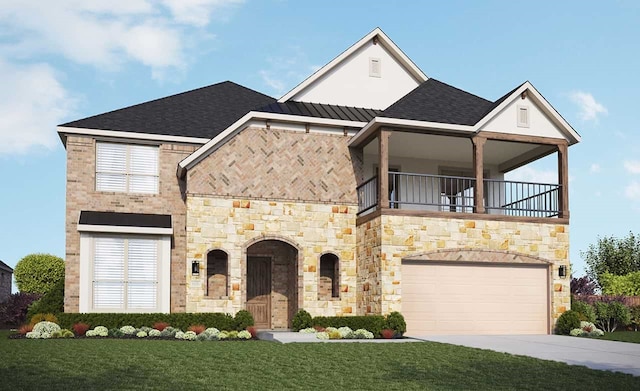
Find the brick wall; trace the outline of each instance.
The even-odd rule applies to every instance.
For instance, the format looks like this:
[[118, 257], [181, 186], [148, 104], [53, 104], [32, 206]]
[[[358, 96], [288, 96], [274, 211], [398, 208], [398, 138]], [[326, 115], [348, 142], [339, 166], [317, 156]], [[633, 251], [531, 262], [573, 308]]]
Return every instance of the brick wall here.
[[200, 195], [211, 195], [276, 200], [296, 200], [314, 202], [357, 203], [356, 187], [362, 171], [362, 154], [350, 150], [347, 145], [350, 137], [339, 135], [304, 133], [274, 129], [254, 128], [247, 128], [202, 161], [189, 171], [187, 183], [189, 194]]
[[7, 300], [11, 294], [12, 284], [12, 274], [6, 270], [0, 268], [0, 303], [1, 303]]
[[171, 255], [171, 312], [185, 312], [185, 295], [186, 235], [185, 231], [186, 209], [179, 181], [176, 176], [177, 163], [196, 150], [196, 146], [175, 144], [161, 144], [159, 154], [160, 166], [159, 195], [145, 195], [95, 191], [95, 140], [89, 137], [68, 136], [67, 141], [66, 227], [65, 312], [79, 312], [79, 259], [80, 237], [77, 227], [80, 210], [108, 211], [128, 213], [140, 213], [171, 214], [174, 228]]

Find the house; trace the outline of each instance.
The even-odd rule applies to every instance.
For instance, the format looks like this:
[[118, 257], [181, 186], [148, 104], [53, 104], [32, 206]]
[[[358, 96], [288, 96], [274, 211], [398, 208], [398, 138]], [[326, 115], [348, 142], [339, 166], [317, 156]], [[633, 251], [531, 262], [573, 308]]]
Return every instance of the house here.
[[[228, 81], [60, 125], [58, 131], [67, 151], [66, 257], [65, 311], [72, 312], [251, 312], [259, 328], [288, 329], [294, 314], [302, 308], [317, 316], [385, 314], [401, 310], [407, 321], [409, 333], [550, 333], [557, 317], [570, 306], [569, 271], [568, 147], [580, 141], [580, 136], [529, 82], [524, 82], [493, 102], [426, 76], [380, 29], [375, 29], [278, 100]], [[549, 155], [558, 157], [557, 181], [551, 183], [506, 181], [504, 174]]]
[[4, 302], [11, 296], [12, 288], [12, 283], [13, 269], [6, 264], [0, 260], [0, 303]]

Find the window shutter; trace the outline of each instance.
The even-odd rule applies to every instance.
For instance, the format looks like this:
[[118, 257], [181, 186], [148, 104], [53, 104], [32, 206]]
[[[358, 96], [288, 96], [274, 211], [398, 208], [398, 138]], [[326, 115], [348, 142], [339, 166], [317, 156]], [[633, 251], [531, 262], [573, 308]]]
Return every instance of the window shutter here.
[[158, 244], [157, 240], [149, 239], [128, 239], [128, 283], [127, 306], [130, 309], [140, 309], [157, 310], [157, 285], [158, 263]]
[[95, 238], [94, 284], [93, 303], [94, 309], [119, 309], [124, 308], [124, 271], [125, 243], [124, 239], [103, 237], [105, 238]]
[[126, 175], [127, 153], [126, 145], [122, 144], [104, 143], [96, 143], [96, 189], [100, 191], [107, 191], [122, 192], [126, 191]]
[[129, 187], [129, 191], [135, 193], [147, 193], [154, 194], [158, 193], [158, 152], [159, 148], [156, 146], [150, 146], [130, 145]]

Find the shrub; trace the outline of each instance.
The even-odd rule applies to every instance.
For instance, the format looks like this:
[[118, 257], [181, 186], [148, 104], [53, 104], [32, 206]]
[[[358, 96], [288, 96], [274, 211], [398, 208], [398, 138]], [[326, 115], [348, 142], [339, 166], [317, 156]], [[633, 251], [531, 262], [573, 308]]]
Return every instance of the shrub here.
[[45, 313], [37, 313], [30, 318], [30, 323], [34, 325], [40, 322], [45, 321], [54, 323], [58, 324], [58, 320], [57, 317], [53, 314], [49, 313], [43, 314]]
[[616, 295], [635, 296], [640, 295], [640, 270], [623, 275], [616, 275], [606, 272], [601, 274], [599, 280], [603, 294], [610, 295]]
[[174, 338], [177, 339], [184, 339], [184, 337], [185, 333], [181, 331], [177, 331], [174, 335]]
[[187, 331], [183, 333], [183, 339], [186, 340], [194, 341], [195, 340], [197, 335], [196, 334], [194, 331]]
[[217, 337], [220, 332], [217, 328], [208, 328], [201, 334], [203, 334], [210, 340], [217, 339]]
[[154, 338], [162, 336], [161, 335], [161, 331], [157, 329], [153, 329], [149, 331], [148, 336], [150, 337], [154, 337]]
[[342, 337], [341, 333], [337, 330], [335, 330], [328, 333], [329, 337], [329, 339], [341, 339]]
[[79, 322], [80, 323], [75, 323], [72, 327], [72, 328], [74, 332], [77, 336], [84, 336], [89, 329], [91, 329], [89, 325], [85, 323]]
[[573, 336], [580, 337], [585, 335], [585, 333], [582, 329], [578, 328], [574, 329], [572, 329], [569, 334], [571, 336]]
[[571, 306], [571, 309], [576, 312], [577, 312], [581, 321], [585, 321], [593, 323], [596, 321], [596, 317], [594, 307], [589, 304], [585, 302], [581, 301], [574, 301]]
[[597, 302], [594, 304], [596, 315], [596, 323], [602, 331], [610, 332], [615, 331], [618, 326], [624, 326], [629, 324], [631, 320], [629, 308], [619, 301], [613, 301], [608, 303], [602, 302]]
[[192, 331], [196, 333], [196, 335], [198, 335], [204, 332], [206, 328], [204, 325], [200, 324], [198, 325], [193, 325], [189, 326], [188, 331]]
[[236, 324], [234, 319], [230, 314], [216, 313], [173, 313], [169, 314], [163, 313], [62, 313], [57, 315], [61, 326], [65, 328], [69, 328], [75, 323], [81, 322], [89, 324], [90, 326], [103, 325], [109, 328], [119, 328], [123, 326], [128, 325], [138, 328], [145, 326], [151, 327], [158, 322], [165, 322], [177, 329], [186, 330], [190, 325], [197, 324], [203, 324], [209, 327], [215, 327], [222, 330], [231, 330], [236, 328]]
[[75, 337], [74, 333], [70, 330], [66, 329], [63, 329], [62, 332], [62, 338], [73, 338]]
[[314, 328], [306, 328], [298, 331], [299, 333], [310, 334], [314, 334], [319, 331]]
[[292, 325], [293, 331], [299, 331], [299, 330], [311, 327], [313, 326], [311, 314], [304, 309], [300, 309], [294, 316], [292, 321]]
[[124, 336], [125, 335], [120, 329], [116, 328], [113, 328], [108, 330], [108, 334], [106, 334], [110, 337], [116, 338], [120, 338]]
[[143, 331], [138, 331], [136, 334], [137, 337], [140, 338], [144, 338], [148, 336], [147, 332]]
[[392, 329], [387, 329], [389, 328], [381, 330], [381, 336], [385, 339], [392, 339], [395, 335], [395, 331]]
[[563, 335], [569, 335], [572, 330], [580, 327], [580, 323], [579, 314], [572, 310], [568, 310], [561, 315], [558, 319], [556, 323], [556, 333]]
[[14, 270], [14, 276], [18, 289], [22, 292], [44, 294], [48, 292], [60, 281], [64, 281], [64, 275], [65, 265], [63, 260], [56, 256], [49, 254], [36, 253], [28, 255], [18, 261]]
[[347, 316], [343, 317], [339, 316], [333, 317], [317, 317], [313, 318], [313, 326], [320, 326], [325, 328], [330, 327], [338, 328], [343, 326], [350, 327], [352, 330], [363, 329], [370, 331], [375, 335], [380, 335], [381, 330], [385, 328], [385, 317], [378, 315], [370, 315], [368, 316]]
[[167, 327], [163, 330], [161, 332], [161, 337], [170, 338], [174, 338], [176, 334], [179, 330], [169, 326], [170, 327]]
[[58, 314], [64, 312], [64, 279], [61, 279], [53, 285], [51, 289], [47, 292], [38, 300], [30, 305], [27, 316], [30, 318], [33, 314], [42, 313], [47, 313]]
[[238, 331], [233, 330], [228, 332], [228, 338], [233, 340], [238, 338]]
[[630, 324], [631, 328], [635, 331], [639, 331], [640, 329], [640, 305], [636, 305], [638, 306], [633, 306], [629, 308], [630, 314]]
[[322, 331], [324, 332], [320, 332], [316, 333], [316, 338], [319, 339], [324, 340], [328, 340], [329, 338], [329, 333]]
[[247, 328], [247, 330], [250, 334], [252, 339], [256, 339], [257, 337], [257, 328], [255, 326], [251, 326]]
[[246, 330], [247, 327], [254, 325], [254, 319], [252, 315], [249, 311], [241, 310], [236, 313], [235, 318], [235, 330], [241, 331], [242, 330]]
[[0, 305], [0, 325], [16, 326], [27, 321], [27, 314], [29, 306], [30, 305], [41, 297], [41, 294], [19, 292], [9, 296], [8, 300], [1, 304]]
[[152, 327], [157, 330], [161, 332], [168, 327], [169, 327], [169, 324], [165, 322], [155, 322]]
[[353, 331], [351, 328], [347, 327], [340, 327], [338, 330], [342, 339], [348, 339], [353, 338]]
[[23, 325], [18, 329], [18, 333], [21, 335], [25, 335], [33, 330], [33, 325], [31, 324], [25, 324], [27, 325]]
[[394, 311], [387, 315], [385, 322], [385, 327], [388, 329], [394, 330], [397, 335], [403, 335], [406, 331], [406, 323], [404, 318], [402, 314], [396, 311]]
[[129, 325], [125, 325], [120, 328], [120, 331], [125, 335], [134, 335], [137, 331], [135, 327]]
[[243, 330], [243, 331], [238, 332], [237, 337], [239, 339], [244, 339], [248, 340], [249, 339], [254, 338], [252, 334], [248, 331], [247, 330]]
[[365, 329], [359, 329], [354, 332], [354, 337], [357, 339], [372, 339], [374, 338], [374, 334], [371, 332]]
[[55, 323], [47, 321], [41, 321], [34, 325], [33, 330], [25, 335], [27, 338], [42, 339], [46, 339], [51, 338], [52, 333], [58, 332], [62, 329]]

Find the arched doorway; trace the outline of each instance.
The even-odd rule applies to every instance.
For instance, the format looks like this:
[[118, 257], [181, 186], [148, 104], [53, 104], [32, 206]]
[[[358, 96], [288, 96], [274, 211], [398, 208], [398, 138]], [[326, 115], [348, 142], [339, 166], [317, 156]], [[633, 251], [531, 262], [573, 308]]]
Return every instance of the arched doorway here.
[[245, 308], [253, 315], [256, 327], [260, 329], [285, 329], [291, 327], [291, 321], [298, 308], [298, 300], [303, 295], [299, 292], [301, 277], [299, 273], [299, 251], [294, 245], [278, 239], [264, 239], [249, 245], [246, 249], [246, 268], [245, 289], [246, 295]]

